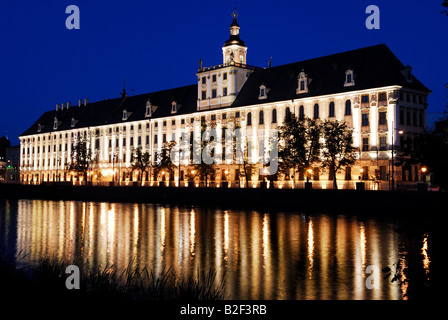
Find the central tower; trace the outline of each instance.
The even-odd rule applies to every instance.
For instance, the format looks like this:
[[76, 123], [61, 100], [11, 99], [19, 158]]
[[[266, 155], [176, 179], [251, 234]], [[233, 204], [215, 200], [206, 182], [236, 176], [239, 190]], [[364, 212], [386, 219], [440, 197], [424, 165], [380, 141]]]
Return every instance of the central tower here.
[[244, 42], [240, 39], [239, 32], [240, 27], [239, 26], [237, 20], [238, 15], [236, 11], [232, 12], [233, 21], [230, 27], [230, 37], [224, 44], [222, 49], [223, 53], [223, 63], [228, 64], [231, 62], [236, 62], [242, 64], [246, 64], [247, 47]]
[[230, 37], [224, 44], [222, 48], [223, 56], [223, 64], [207, 67], [202, 67], [202, 59], [198, 71], [198, 95], [197, 110], [205, 110], [229, 106], [233, 103], [241, 88], [251, 73], [257, 68], [246, 64], [247, 47], [244, 42], [240, 39], [239, 32], [240, 28], [237, 21], [238, 14], [235, 10], [232, 14], [233, 21], [230, 27]]

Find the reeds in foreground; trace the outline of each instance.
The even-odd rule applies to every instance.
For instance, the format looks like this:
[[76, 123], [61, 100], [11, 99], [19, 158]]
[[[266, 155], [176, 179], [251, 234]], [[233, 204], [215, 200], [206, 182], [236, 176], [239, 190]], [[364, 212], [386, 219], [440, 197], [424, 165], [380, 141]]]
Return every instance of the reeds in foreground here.
[[[164, 267], [161, 272], [157, 274], [152, 270], [133, 261], [119, 274], [115, 266], [108, 266], [96, 269], [88, 267], [87, 263], [81, 264], [72, 263], [55, 257], [43, 258], [35, 264], [18, 267], [16, 260], [0, 252], [0, 281], [2, 285], [0, 290], [11, 297], [29, 297], [57, 299], [74, 298], [90, 301], [103, 300], [112, 301], [117, 300], [124, 301], [157, 301], [161, 300], [176, 301], [221, 300], [226, 299], [225, 274], [218, 280], [216, 270], [202, 271], [198, 270], [196, 276], [179, 276], [169, 267]], [[65, 283], [67, 276], [65, 269], [70, 263], [78, 266], [80, 270], [80, 290], [67, 290]]]

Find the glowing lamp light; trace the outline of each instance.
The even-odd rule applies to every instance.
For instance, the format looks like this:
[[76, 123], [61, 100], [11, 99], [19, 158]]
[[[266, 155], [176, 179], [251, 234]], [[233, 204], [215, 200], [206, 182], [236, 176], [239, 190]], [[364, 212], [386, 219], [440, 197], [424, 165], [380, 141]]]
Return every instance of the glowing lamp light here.
[[427, 172], [427, 168], [426, 167], [422, 167], [421, 170], [422, 173], [426, 173]]

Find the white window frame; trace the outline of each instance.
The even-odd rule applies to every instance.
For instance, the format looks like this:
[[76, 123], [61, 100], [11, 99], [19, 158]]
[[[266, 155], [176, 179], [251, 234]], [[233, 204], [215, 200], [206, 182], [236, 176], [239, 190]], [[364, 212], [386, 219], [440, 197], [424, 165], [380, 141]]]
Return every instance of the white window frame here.
[[[354, 79], [354, 75], [353, 70], [349, 69], [345, 72], [345, 78], [344, 87], [354, 86], [355, 84]], [[348, 81], [348, 78], [350, 75], [351, 81]]]
[[[296, 94], [308, 93], [308, 78], [304, 71], [302, 70], [299, 75], [298, 78], [298, 86], [296, 92]], [[301, 89], [301, 84], [303, 80], [304, 87], [305, 88]]]
[[263, 85], [260, 85], [259, 90], [259, 94], [258, 98], [259, 100], [266, 99], [267, 99], [268, 88], [267, 88], [265, 84], [261, 84]]
[[152, 106], [150, 100], [148, 99], [146, 103], [146, 108], [145, 117], [151, 117], [152, 115]]

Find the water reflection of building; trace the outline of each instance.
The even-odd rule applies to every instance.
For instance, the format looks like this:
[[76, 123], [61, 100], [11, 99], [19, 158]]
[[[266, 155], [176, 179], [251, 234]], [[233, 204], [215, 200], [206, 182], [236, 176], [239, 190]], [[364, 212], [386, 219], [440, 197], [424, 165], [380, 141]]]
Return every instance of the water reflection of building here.
[[[33, 262], [44, 256], [71, 259], [78, 257], [80, 261], [92, 267], [114, 266], [122, 270], [131, 264], [138, 263], [160, 273], [166, 267], [171, 267], [176, 273], [188, 276], [200, 270], [216, 270], [219, 278], [225, 271], [228, 293], [232, 298], [269, 299], [400, 299], [405, 288], [380, 277], [380, 290], [368, 290], [365, 285], [367, 265], [377, 265], [380, 269], [395, 264], [401, 259], [398, 237], [392, 227], [372, 220], [360, 221], [353, 217], [321, 215], [311, 216], [253, 211], [241, 212], [194, 208], [164, 207], [146, 204], [85, 203], [72, 201], [53, 201], [21, 200], [18, 205], [17, 224], [17, 252], [27, 253], [26, 262]], [[429, 258], [421, 263], [427, 269]], [[421, 249], [427, 254], [427, 243]]]

